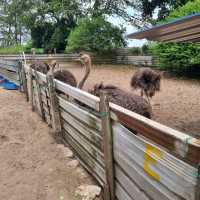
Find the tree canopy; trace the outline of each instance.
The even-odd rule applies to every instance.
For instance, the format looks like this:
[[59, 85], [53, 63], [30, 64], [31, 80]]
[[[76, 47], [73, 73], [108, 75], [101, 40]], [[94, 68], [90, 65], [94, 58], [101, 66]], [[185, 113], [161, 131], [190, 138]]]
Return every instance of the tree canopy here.
[[0, 32], [1, 46], [9, 46], [22, 43], [26, 36], [31, 36], [33, 46], [39, 48], [50, 49], [57, 48], [58, 50], [63, 51], [67, 43], [67, 39], [71, 31], [76, 27], [79, 20], [86, 17], [90, 18], [114, 16], [121, 17], [128, 23], [130, 23], [140, 28], [144, 28], [147, 23], [152, 23], [157, 19], [163, 19], [168, 15], [169, 11], [183, 5], [189, 1], [187, 0], [179, 0], [175, 1], [169, 0], [127, 0], [118, 0], [116, 1], [110, 0], [40, 0], [0, 0], [0, 25], [1, 29]]
[[117, 27], [108, 22], [102, 17], [97, 17], [91, 19], [87, 18], [81, 21], [75, 29], [71, 32], [69, 37], [68, 40], [68, 44], [66, 49], [68, 52], [84, 50], [99, 53], [103, 53], [112, 51], [114, 49], [126, 46], [126, 43], [123, 37], [123, 33], [124, 31], [122, 28], [121, 30]]

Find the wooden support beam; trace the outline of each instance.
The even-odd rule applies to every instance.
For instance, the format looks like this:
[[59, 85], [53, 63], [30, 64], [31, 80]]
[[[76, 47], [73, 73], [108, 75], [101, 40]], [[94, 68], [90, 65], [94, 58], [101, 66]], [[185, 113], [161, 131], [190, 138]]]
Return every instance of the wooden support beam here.
[[23, 85], [22, 72], [22, 63], [20, 62], [18, 62], [17, 69], [18, 78], [19, 82], [19, 88], [20, 92], [24, 92]]
[[38, 105], [40, 112], [41, 118], [42, 116], [43, 121], [45, 121], [45, 115], [43, 107], [42, 99], [41, 92], [41, 87], [39, 81], [39, 77], [37, 71], [34, 71], [35, 74], [36, 88], [38, 99], [38, 104], [40, 105]]
[[49, 94], [51, 107], [52, 122], [52, 126], [54, 130], [56, 133], [60, 133], [62, 129], [61, 126], [61, 121], [59, 109], [59, 105], [56, 93], [55, 84], [53, 74], [50, 74], [50, 72], [47, 76], [47, 82]]
[[24, 66], [24, 64], [20, 63], [21, 67], [21, 75], [23, 87], [24, 94], [25, 92], [27, 103], [29, 100], [28, 90], [27, 81], [26, 74]]
[[33, 112], [35, 110], [34, 105], [34, 99], [33, 94], [34, 96], [33, 91], [33, 78], [32, 69], [33, 68], [29, 67], [29, 74], [28, 72], [29, 80], [29, 99], [31, 104], [32, 110]]
[[104, 189], [104, 199], [107, 200], [114, 200], [115, 198], [115, 194], [114, 175], [114, 168], [113, 149], [113, 141], [112, 130], [110, 113], [109, 106], [109, 102], [105, 92], [102, 91], [100, 97], [100, 108], [102, 124], [103, 145], [104, 157], [105, 161], [106, 179], [106, 181]]

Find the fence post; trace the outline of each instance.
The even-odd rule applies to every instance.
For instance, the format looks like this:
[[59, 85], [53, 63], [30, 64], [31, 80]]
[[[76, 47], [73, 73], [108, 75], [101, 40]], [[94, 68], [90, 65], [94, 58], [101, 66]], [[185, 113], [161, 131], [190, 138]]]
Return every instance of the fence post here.
[[34, 70], [35, 76], [36, 88], [38, 99], [40, 114], [43, 120], [44, 122], [45, 120], [45, 116], [43, 106], [41, 94], [41, 87], [39, 81], [39, 76], [36, 70]]
[[20, 84], [19, 89], [20, 87], [20, 92], [21, 92], [25, 91], [23, 89], [23, 85], [22, 72], [22, 66], [20, 61], [18, 61], [17, 68], [18, 79]]
[[31, 103], [32, 111], [34, 111], [35, 110], [34, 105], [34, 99], [33, 94], [34, 96], [33, 91], [33, 78], [32, 69], [33, 68], [29, 67], [29, 99]]
[[48, 73], [47, 76], [47, 82], [49, 94], [51, 110], [52, 120], [52, 127], [56, 133], [60, 133], [62, 129], [61, 126], [60, 114], [59, 109], [58, 99], [57, 99], [55, 86], [53, 74], [52, 73]]
[[23, 92], [24, 92], [26, 96], [26, 100], [29, 101], [28, 91], [27, 84], [27, 80], [25, 71], [24, 66], [21, 61], [19, 64], [21, 72], [21, 76], [22, 82]]
[[106, 178], [106, 182], [104, 188], [104, 199], [107, 200], [114, 200], [115, 198], [115, 193], [114, 174], [114, 168], [113, 149], [113, 139], [111, 122], [110, 115], [109, 102], [105, 92], [102, 91], [100, 95], [100, 108], [102, 124], [103, 145], [104, 156], [105, 162]]

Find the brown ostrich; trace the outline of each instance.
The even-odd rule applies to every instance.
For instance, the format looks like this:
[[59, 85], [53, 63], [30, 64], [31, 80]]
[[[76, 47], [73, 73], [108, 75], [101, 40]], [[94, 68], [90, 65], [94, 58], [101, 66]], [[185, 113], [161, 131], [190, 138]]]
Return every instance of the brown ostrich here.
[[62, 70], [60, 69], [56, 71], [55, 70], [56, 63], [52, 64], [51, 68], [50, 73], [53, 73], [54, 78], [59, 80], [74, 87], [79, 87], [77, 88], [82, 89], [84, 85], [84, 84], [89, 76], [91, 69], [91, 65], [92, 65], [90, 56], [86, 54], [80, 54], [80, 58], [78, 59], [76, 59], [76, 61], [80, 61], [85, 68], [85, 73], [83, 77], [79, 83], [77, 85], [77, 81], [73, 74], [70, 71], [66, 70]]
[[45, 62], [37, 61], [34, 62], [34, 63], [30, 65], [31, 68], [44, 74], [47, 74], [50, 69], [49, 65]]
[[152, 116], [152, 108], [148, 101], [142, 97], [131, 93], [129, 93], [115, 86], [111, 85], [106, 85], [106, 86], [101, 83], [102, 84], [96, 84], [93, 89], [89, 91], [92, 94], [96, 96], [100, 97], [100, 93], [101, 91], [105, 91], [108, 97], [109, 101], [125, 108], [139, 114], [144, 116], [148, 118], [151, 118]]
[[137, 71], [136, 71], [131, 80], [131, 87], [135, 89], [141, 89], [141, 95], [142, 97], [144, 93], [146, 97], [148, 97], [147, 98], [149, 102], [149, 98], [151, 98], [155, 95], [156, 91], [160, 91], [160, 88], [161, 74], [155, 71], [150, 68], [146, 67], [145, 67], [143, 68], [142, 68]]

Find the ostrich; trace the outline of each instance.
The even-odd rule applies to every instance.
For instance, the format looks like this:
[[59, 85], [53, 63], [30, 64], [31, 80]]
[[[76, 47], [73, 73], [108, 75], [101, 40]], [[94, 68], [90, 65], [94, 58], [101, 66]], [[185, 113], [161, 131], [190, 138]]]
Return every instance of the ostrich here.
[[62, 70], [60, 69], [56, 71], [55, 70], [56, 63], [54, 63], [51, 65], [51, 69], [50, 69], [49, 73], [53, 73], [54, 78], [59, 80], [74, 87], [79, 87], [77, 88], [82, 89], [84, 85], [84, 84], [88, 78], [91, 70], [91, 65], [92, 65], [90, 56], [86, 54], [80, 54], [80, 58], [76, 59], [76, 61], [80, 61], [81, 63], [85, 68], [85, 73], [83, 77], [79, 83], [77, 85], [77, 81], [73, 74], [70, 71], [66, 70]]
[[152, 108], [150, 104], [142, 97], [134, 94], [129, 93], [113, 85], [106, 85], [106, 86], [102, 83], [100, 84], [96, 84], [93, 89], [89, 91], [92, 94], [96, 96], [100, 97], [100, 93], [101, 91], [105, 91], [108, 97], [109, 101], [125, 108], [132, 111], [144, 116], [148, 118], [151, 118], [152, 116]]
[[[152, 108], [150, 104], [142, 97], [134, 94], [129, 93], [115, 86], [111, 85], [106, 85], [106, 86], [102, 83], [100, 84], [96, 84], [93, 89], [89, 90], [88, 92], [96, 96], [100, 97], [100, 92], [102, 91], [106, 91], [107, 94], [110, 102], [114, 103], [132, 111], [142, 115], [148, 118], [151, 118], [152, 116]], [[78, 59], [83, 65], [87, 66], [86, 69], [86, 74], [85, 76], [80, 83], [79, 82], [78, 88], [82, 88], [83, 85], [85, 81], [88, 77], [91, 69], [91, 59], [89, 55], [85, 54], [83, 54], [80, 59]]]
[[131, 87], [135, 89], [139, 88], [140, 90], [141, 88], [141, 95], [142, 97], [144, 93], [150, 103], [149, 98], [152, 98], [155, 94], [156, 91], [160, 91], [160, 88], [161, 74], [155, 71], [150, 68], [146, 67], [139, 69], [133, 76], [131, 80]]
[[45, 62], [37, 61], [34, 62], [34, 63], [30, 65], [31, 68], [44, 74], [47, 74], [50, 69], [49, 65]]

